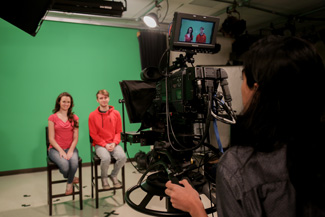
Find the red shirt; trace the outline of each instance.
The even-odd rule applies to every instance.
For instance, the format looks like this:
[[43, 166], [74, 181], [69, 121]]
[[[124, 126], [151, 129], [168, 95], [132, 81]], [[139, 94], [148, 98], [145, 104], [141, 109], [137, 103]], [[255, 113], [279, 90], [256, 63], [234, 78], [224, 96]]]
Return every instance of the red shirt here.
[[196, 37], [196, 42], [199, 43], [205, 43], [206, 41], [206, 36], [203, 32], [203, 35], [198, 34]]
[[[71, 145], [73, 140], [74, 128], [74, 124], [73, 120], [72, 123], [68, 121], [64, 122], [58, 117], [56, 113], [49, 116], [48, 120], [53, 122], [54, 124], [55, 136], [55, 140], [59, 145], [62, 149], [66, 149], [70, 148]], [[77, 120], [79, 119], [77, 115], [74, 115], [74, 119]], [[49, 149], [53, 147], [50, 143]]]
[[188, 34], [186, 34], [185, 37], [185, 42], [191, 42], [192, 41], [192, 37]]
[[99, 106], [97, 109], [90, 113], [88, 121], [89, 129], [89, 133], [91, 137], [93, 140], [93, 146], [98, 145], [105, 147], [107, 143], [112, 143], [119, 144], [121, 139], [122, 125], [120, 113], [116, 110], [115, 111], [113, 106], [108, 106], [110, 107], [108, 111], [104, 113], [103, 113], [99, 111]]

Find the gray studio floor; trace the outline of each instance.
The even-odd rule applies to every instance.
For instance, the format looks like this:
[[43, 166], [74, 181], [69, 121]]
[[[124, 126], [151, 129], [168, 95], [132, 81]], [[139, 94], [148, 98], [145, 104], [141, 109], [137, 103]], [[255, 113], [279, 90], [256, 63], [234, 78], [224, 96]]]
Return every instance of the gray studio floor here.
[[[46, 172], [37, 172], [33, 173], [5, 176], [0, 177], [0, 217], [16, 217], [20, 216], [29, 217], [41, 217], [50, 215], [47, 203], [47, 179]], [[98, 217], [146, 217], [151, 216], [136, 211], [123, 202], [122, 195], [122, 190], [118, 190], [114, 196], [112, 191], [99, 193], [99, 208], [95, 209], [95, 200], [91, 198], [90, 171], [90, 166], [83, 167], [83, 210], [79, 210], [79, 197], [77, 194], [74, 202], [71, 197], [65, 197], [54, 199], [53, 212], [52, 216], [62, 216], [60, 217], [71, 216]], [[137, 172], [129, 161], [126, 165], [126, 189], [128, 189], [137, 183], [142, 174]], [[148, 205], [147, 208], [155, 210], [165, 211], [165, 200], [160, 201], [158, 197], [154, 197]], [[131, 200], [138, 204], [143, 199], [146, 194], [140, 189], [131, 194]], [[65, 190], [65, 184], [59, 184], [53, 191], [60, 193]], [[210, 206], [210, 201], [204, 195], [200, 195], [206, 208]], [[61, 177], [61, 175], [57, 170], [53, 174], [54, 177]], [[214, 215], [210, 214], [209, 217], [212, 216], [218, 217], [216, 213]]]

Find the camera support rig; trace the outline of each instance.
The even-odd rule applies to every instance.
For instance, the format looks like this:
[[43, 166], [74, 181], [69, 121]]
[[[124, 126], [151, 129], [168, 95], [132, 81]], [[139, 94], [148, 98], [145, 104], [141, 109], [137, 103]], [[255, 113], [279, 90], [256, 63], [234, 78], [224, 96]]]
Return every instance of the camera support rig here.
[[[151, 137], [146, 141], [151, 141], [144, 145], [153, 145], [153, 149], [148, 155], [148, 169], [141, 177], [137, 184], [129, 189], [126, 193], [126, 202], [134, 209], [145, 214], [159, 216], [189, 216], [189, 214], [173, 208], [171, 204], [170, 199], [165, 193], [165, 183], [169, 180], [177, 184], [178, 180], [187, 179], [192, 186], [201, 194], [204, 194], [212, 201], [211, 195], [206, 191], [211, 191], [211, 185], [199, 169], [204, 165], [198, 162], [193, 162], [194, 151], [204, 146], [216, 154], [220, 154], [216, 148], [210, 144], [206, 142], [209, 131], [210, 122], [214, 118], [220, 121], [230, 124], [235, 123], [235, 115], [231, 108], [231, 97], [228, 86], [226, 71], [221, 68], [210, 66], [205, 66], [187, 67], [186, 62], [193, 63], [195, 52], [190, 51], [184, 56], [180, 55], [168, 70], [171, 71], [179, 70], [166, 76], [156, 83], [156, 96], [152, 103], [151, 109], [147, 109], [153, 111], [152, 118], [153, 125], [151, 131], [141, 131], [142, 138]], [[154, 196], [166, 199], [166, 207], [167, 211], [163, 211], [148, 209], [147, 206]], [[138, 205], [131, 200], [131, 194], [139, 188], [147, 194]], [[208, 214], [216, 211], [215, 206], [205, 209]], [[217, 90], [220, 85], [222, 93]]]
[[179, 55], [173, 63], [173, 65], [169, 67], [167, 72], [170, 72], [175, 70], [181, 68], [187, 67], [186, 62], [193, 64], [194, 63], [194, 59], [193, 56], [197, 54], [196, 53], [194, 50], [187, 50], [185, 56], [182, 54]]

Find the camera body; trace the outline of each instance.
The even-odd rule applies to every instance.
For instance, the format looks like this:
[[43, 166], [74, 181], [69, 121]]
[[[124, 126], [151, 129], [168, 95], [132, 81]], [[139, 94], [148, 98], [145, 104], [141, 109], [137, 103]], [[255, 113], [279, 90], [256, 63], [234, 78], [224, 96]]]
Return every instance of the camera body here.
[[[168, 77], [157, 82], [155, 90], [156, 94], [151, 106], [148, 110], [151, 123], [151, 130], [147, 131], [141, 131], [141, 145], [152, 145], [153, 149], [148, 155], [149, 160], [148, 165], [159, 162], [165, 166], [161, 167], [157, 166], [156, 170], [168, 170], [168, 173], [163, 171], [165, 178], [159, 177], [163, 180], [168, 180], [168, 176], [175, 176], [178, 180], [186, 178], [193, 183], [199, 183], [199, 187], [205, 182], [205, 178], [203, 174], [197, 159], [193, 158], [193, 154], [199, 154], [201, 159], [205, 154], [202, 150], [202, 146], [208, 146], [215, 155], [220, 155], [219, 150], [215, 149], [210, 143], [208, 145], [209, 125], [213, 118], [210, 113], [215, 113], [220, 114], [224, 112], [222, 108], [218, 107], [217, 102], [213, 108], [212, 105], [215, 98], [223, 96], [220, 92], [223, 88], [220, 86], [228, 79], [226, 71], [222, 68], [211, 66], [198, 66], [194, 67], [184, 67], [170, 74]], [[197, 188], [198, 184], [194, 184]]]
[[[216, 95], [222, 82], [228, 78], [226, 72], [223, 68], [208, 66], [199, 66], [195, 67], [184, 67], [173, 73], [166, 79], [162, 79], [156, 83], [156, 95], [152, 102], [151, 113], [150, 119], [152, 120], [151, 126], [153, 131], [162, 132], [166, 133], [166, 126], [169, 121], [172, 125], [174, 131], [178, 137], [188, 137], [191, 141], [187, 141], [187, 146], [191, 146], [192, 140], [198, 140], [202, 135], [202, 124], [205, 124], [208, 117], [208, 105], [211, 101], [211, 96]], [[168, 113], [166, 119], [166, 112]]]

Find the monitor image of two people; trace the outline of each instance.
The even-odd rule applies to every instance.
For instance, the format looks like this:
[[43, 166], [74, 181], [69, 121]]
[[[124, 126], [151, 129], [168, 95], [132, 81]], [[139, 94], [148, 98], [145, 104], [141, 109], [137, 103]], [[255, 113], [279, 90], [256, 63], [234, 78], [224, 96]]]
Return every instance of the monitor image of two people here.
[[210, 44], [211, 42], [211, 37], [213, 33], [214, 25], [214, 23], [212, 22], [201, 21], [188, 19], [182, 19], [181, 24], [180, 32], [178, 41], [194, 43]]

